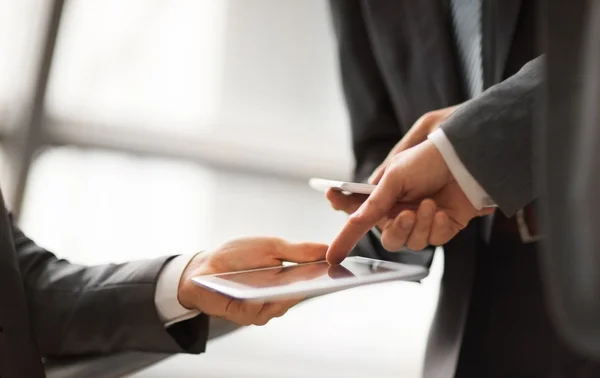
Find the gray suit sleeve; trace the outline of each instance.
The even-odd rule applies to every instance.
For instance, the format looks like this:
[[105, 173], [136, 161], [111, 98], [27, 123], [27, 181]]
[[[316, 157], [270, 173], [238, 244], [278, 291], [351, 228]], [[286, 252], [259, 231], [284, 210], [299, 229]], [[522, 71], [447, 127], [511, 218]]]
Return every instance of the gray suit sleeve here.
[[155, 290], [158, 276], [169, 257], [145, 261], [87, 267], [70, 263], [41, 248], [23, 234], [13, 221], [13, 236], [29, 309], [31, 325], [37, 346], [44, 357], [60, 357], [90, 354], [105, 354], [125, 350], [132, 350], [174, 353], [199, 353], [204, 351], [208, 330], [208, 317], [203, 315], [174, 325], [165, 329], [158, 316], [154, 301]]
[[493, 199], [507, 216], [511, 216], [518, 210], [534, 200], [538, 194], [534, 185], [533, 166], [535, 161], [532, 136], [538, 90], [542, 88], [544, 77], [544, 57], [540, 56], [527, 64], [515, 75], [489, 89], [480, 96], [462, 106], [441, 126], [466, 168]]

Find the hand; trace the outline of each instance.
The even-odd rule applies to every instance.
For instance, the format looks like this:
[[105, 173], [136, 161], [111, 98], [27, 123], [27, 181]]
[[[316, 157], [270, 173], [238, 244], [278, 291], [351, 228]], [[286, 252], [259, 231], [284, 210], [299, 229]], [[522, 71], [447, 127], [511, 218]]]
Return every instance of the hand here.
[[191, 278], [197, 276], [276, 266], [281, 266], [283, 261], [298, 262], [307, 262], [323, 260], [327, 249], [327, 245], [314, 243], [289, 243], [277, 238], [243, 238], [226, 243], [213, 251], [196, 255], [186, 268], [180, 280], [178, 291], [178, 299], [182, 306], [191, 309], [196, 309], [208, 315], [222, 317], [241, 325], [264, 325], [272, 318], [281, 316], [290, 308], [302, 300], [302, 298], [265, 303], [258, 301], [247, 301], [231, 298], [200, 287], [191, 283]]
[[[439, 245], [445, 242], [446, 235], [451, 234], [450, 223], [444, 220], [448, 216], [443, 214], [441, 210], [436, 213], [436, 203], [428, 199], [420, 203], [398, 205], [376, 223], [376, 227], [380, 230], [388, 229], [382, 240], [383, 247], [391, 252], [400, 250], [404, 245], [413, 250], [423, 250], [428, 244]], [[389, 153], [387, 157], [374, 171], [369, 179], [369, 183], [378, 184], [387, 166], [392, 158], [399, 153], [425, 141], [428, 135], [440, 126], [460, 105], [456, 105], [426, 113], [416, 121], [409, 131], [394, 147]], [[332, 207], [336, 210], [341, 210], [351, 215], [361, 206], [368, 196], [357, 194], [347, 195], [335, 190], [329, 190], [326, 195]], [[436, 218], [443, 222], [435, 222]]]
[[[426, 248], [428, 244], [439, 245], [445, 243], [445, 235], [451, 233], [449, 222], [434, 222], [435, 218], [440, 219], [447, 217], [442, 210], [437, 210], [436, 203], [430, 199], [425, 199], [420, 203], [410, 204], [398, 203], [377, 222], [376, 226], [380, 231], [387, 230], [382, 235], [382, 247], [391, 252], [400, 251], [405, 245], [412, 250], [418, 251]], [[338, 191], [331, 189], [325, 193], [332, 207], [337, 210], [342, 210], [351, 215], [358, 210], [368, 197], [368, 195], [356, 194], [347, 195]]]
[[[473, 217], [490, 214], [494, 209], [477, 210], [470, 202], [454, 179], [438, 150], [430, 141], [426, 141], [391, 157], [385, 170], [375, 190], [351, 216], [327, 251], [327, 261], [333, 264], [341, 262], [364, 235], [385, 216], [389, 217], [392, 210], [400, 203], [411, 203], [429, 198], [434, 200], [439, 210], [434, 216], [434, 211], [419, 215], [412, 228], [421, 236], [429, 237], [431, 221], [444, 232], [435, 235], [436, 240], [428, 239], [430, 244], [443, 244], [456, 235]], [[408, 230], [401, 226], [406, 219], [406, 210], [400, 213], [393, 221], [388, 221], [382, 231], [382, 242], [385, 248], [392, 250], [404, 244], [411, 231], [398, 234], [395, 230]]]
[[386, 167], [393, 156], [401, 152], [417, 145], [427, 140], [427, 136], [440, 126], [445, 120], [453, 114], [460, 105], [453, 106], [436, 110], [426, 113], [418, 119], [400, 141], [392, 148], [383, 162], [377, 167], [369, 178], [368, 182], [372, 184], [377, 184], [380, 180]]
[[[331, 206], [336, 210], [345, 212], [350, 215], [357, 211], [362, 204], [370, 196], [362, 194], [347, 194], [335, 189], [328, 189], [326, 192], [326, 197], [329, 201]], [[388, 222], [396, 218], [403, 210], [410, 209], [417, 209], [419, 205], [405, 204], [398, 204], [381, 219], [377, 222], [376, 226], [381, 230], [383, 230]]]
[[[425, 198], [421, 203], [408, 204], [404, 203], [398, 203], [379, 220], [375, 225], [382, 233], [381, 244], [388, 252], [399, 252], [405, 246], [414, 251], [420, 251], [430, 245], [443, 245], [447, 240], [445, 235], [451, 234], [451, 223], [444, 220], [448, 217], [442, 210], [438, 210], [435, 201]], [[331, 188], [325, 195], [335, 210], [342, 210], [351, 215], [359, 209], [369, 196], [361, 194], [344, 194]], [[434, 222], [437, 218], [440, 222]]]

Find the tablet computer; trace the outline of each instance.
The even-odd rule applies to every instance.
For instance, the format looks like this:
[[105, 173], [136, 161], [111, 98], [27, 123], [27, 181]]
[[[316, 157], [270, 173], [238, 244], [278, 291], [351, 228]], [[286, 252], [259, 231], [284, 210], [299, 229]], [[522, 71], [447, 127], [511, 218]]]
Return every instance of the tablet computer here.
[[295, 298], [320, 295], [367, 284], [396, 280], [403, 280], [412, 281], [419, 280], [427, 276], [428, 271], [425, 267], [378, 260], [360, 257], [349, 257], [338, 265], [330, 265], [325, 261], [297, 264], [196, 277], [192, 278], [195, 284], [234, 298], [249, 300], [269, 300]]

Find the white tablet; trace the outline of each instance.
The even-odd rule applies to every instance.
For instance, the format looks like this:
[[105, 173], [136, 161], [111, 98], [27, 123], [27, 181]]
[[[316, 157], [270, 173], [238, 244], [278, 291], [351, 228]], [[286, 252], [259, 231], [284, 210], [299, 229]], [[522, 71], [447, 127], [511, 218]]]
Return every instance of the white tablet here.
[[330, 265], [325, 261], [291, 265], [196, 277], [192, 278], [193, 283], [234, 298], [250, 300], [268, 300], [292, 298], [320, 295], [354, 287], [373, 283], [396, 280], [419, 280], [427, 276], [428, 270], [421, 266], [409, 265], [360, 257], [349, 257], [338, 265]]
[[370, 184], [339, 181], [325, 179], [319, 178], [312, 178], [309, 180], [309, 184], [313, 189], [321, 191], [325, 191], [331, 188], [344, 192], [359, 194], [364, 194], [368, 195], [372, 193], [375, 188], [375, 185]]

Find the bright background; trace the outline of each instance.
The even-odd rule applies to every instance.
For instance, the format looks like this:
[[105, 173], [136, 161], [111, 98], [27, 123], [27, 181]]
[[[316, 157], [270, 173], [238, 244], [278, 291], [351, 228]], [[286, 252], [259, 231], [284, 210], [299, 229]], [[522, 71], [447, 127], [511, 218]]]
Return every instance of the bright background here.
[[[32, 162], [18, 187], [23, 140], [29, 135], [28, 120], [43, 43], [53, 0], [0, 0], [0, 128], [1, 138], [0, 177], [7, 201], [18, 210], [18, 196], [22, 192], [21, 225], [38, 243], [75, 262], [94, 264], [206, 250], [231, 238], [246, 235], [275, 235], [294, 240], [331, 241], [346, 217], [331, 210], [322, 195], [306, 186], [308, 177], [348, 178], [352, 167], [348, 123], [338, 79], [336, 53], [326, 0], [71, 0], [64, 5], [42, 110], [42, 138], [36, 142]], [[442, 261], [439, 255], [432, 274], [423, 284], [393, 283], [356, 289], [308, 301], [263, 328], [246, 328], [210, 343], [206, 356], [178, 356], [136, 375], [140, 377], [187, 376], [218, 377], [418, 377], [426, 338], [436, 300]]]

